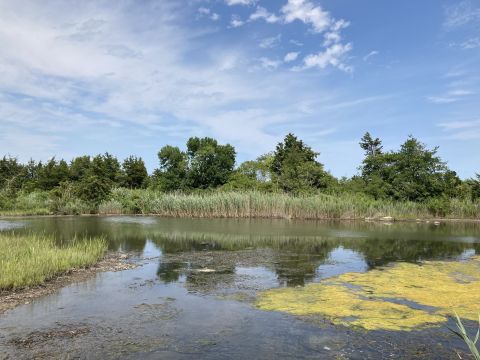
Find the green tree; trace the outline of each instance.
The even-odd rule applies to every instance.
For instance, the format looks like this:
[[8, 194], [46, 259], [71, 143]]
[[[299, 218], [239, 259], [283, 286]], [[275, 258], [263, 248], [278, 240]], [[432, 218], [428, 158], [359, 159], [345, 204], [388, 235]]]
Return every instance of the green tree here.
[[476, 179], [472, 179], [470, 180], [472, 196], [471, 196], [473, 201], [474, 200], [480, 199], [480, 174], [476, 174]]
[[76, 184], [75, 188], [75, 192], [79, 198], [94, 206], [98, 206], [100, 203], [108, 198], [111, 192], [112, 186], [112, 182], [108, 179], [104, 177], [100, 177], [96, 175], [91, 174], [84, 177], [81, 181]]
[[365, 183], [365, 192], [377, 198], [391, 198], [400, 200], [421, 201], [442, 196], [454, 196], [461, 182], [455, 172], [449, 170], [445, 163], [437, 155], [438, 148], [430, 149], [413, 137], [409, 137], [401, 146], [399, 151], [395, 152], [381, 153], [380, 140], [371, 140], [367, 133], [360, 144], [366, 155], [361, 168], [363, 179]]
[[177, 147], [166, 145], [159, 151], [158, 156], [160, 164], [160, 169], [155, 170], [153, 178], [156, 185], [163, 191], [169, 191], [184, 190], [186, 186], [187, 168], [187, 155]]
[[58, 161], [54, 158], [52, 158], [44, 164], [40, 164], [38, 171], [38, 187], [43, 190], [51, 190], [60, 185], [60, 183], [64, 182], [68, 180], [70, 176], [69, 167], [66, 161], [62, 160]]
[[215, 188], [226, 183], [233, 171], [235, 163], [235, 149], [229, 144], [223, 145], [219, 145], [216, 140], [208, 137], [202, 138], [195, 137], [189, 139], [187, 143], [187, 152], [189, 161], [188, 180], [189, 187], [202, 189], [211, 188]]
[[70, 164], [70, 176], [71, 180], [75, 182], [80, 181], [91, 172], [91, 170], [92, 164], [90, 156], [81, 156], [73, 159]]
[[9, 193], [13, 194], [21, 188], [25, 179], [25, 168], [16, 158], [4, 156], [0, 161], [0, 189]]
[[107, 152], [102, 155], [98, 155], [93, 158], [91, 165], [91, 171], [88, 172], [89, 175], [94, 175], [103, 180], [110, 183], [111, 187], [120, 185], [123, 176], [120, 164], [117, 158]]
[[123, 186], [130, 188], [141, 188], [145, 186], [148, 178], [147, 170], [144, 162], [142, 158], [138, 158], [134, 156], [130, 156], [123, 161], [122, 167], [124, 175], [123, 180]]
[[326, 187], [331, 177], [329, 174], [324, 171], [322, 164], [316, 161], [316, 158], [319, 154], [315, 152], [301, 140], [292, 134], [288, 134], [282, 142], [278, 144], [274, 153], [271, 168], [273, 179], [284, 191], [296, 193]]

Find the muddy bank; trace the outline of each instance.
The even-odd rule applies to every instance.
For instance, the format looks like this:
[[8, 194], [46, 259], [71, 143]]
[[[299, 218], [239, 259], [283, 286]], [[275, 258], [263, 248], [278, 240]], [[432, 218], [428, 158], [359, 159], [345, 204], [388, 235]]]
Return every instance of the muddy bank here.
[[50, 294], [64, 287], [76, 282], [85, 281], [99, 272], [113, 271], [113, 272], [131, 269], [136, 267], [137, 265], [130, 261], [132, 254], [120, 252], [109, 252], [104, 258], [94, 265], [86, 268], [76, 268], [64, 273], [60, 274], [40, 285], [20, 289], [0, 291], [0, 314], [23, 304], [29, 304], [33, 299]]

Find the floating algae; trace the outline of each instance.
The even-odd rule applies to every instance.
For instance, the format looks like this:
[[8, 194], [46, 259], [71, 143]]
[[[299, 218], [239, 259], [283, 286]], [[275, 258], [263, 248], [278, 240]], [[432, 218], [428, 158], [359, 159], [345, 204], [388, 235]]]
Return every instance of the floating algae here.
[[458, 262], [435, 261], [425, 262], [420, 265], [401, 263], [365, 273], [347, 273], [318, 284], [311, 284], [301, 288], [288, 288], [268, 290], [260, 294], [256, 305], [261, 309], [287, 312], [296, 315], [323, 315], [336, 324], [361, 327], [368, 330], [412, 330], [445, 322], [454, 309], [461, 317], [476, 321], [480, 312], [480, 257], [475, 257], [466, 261]]

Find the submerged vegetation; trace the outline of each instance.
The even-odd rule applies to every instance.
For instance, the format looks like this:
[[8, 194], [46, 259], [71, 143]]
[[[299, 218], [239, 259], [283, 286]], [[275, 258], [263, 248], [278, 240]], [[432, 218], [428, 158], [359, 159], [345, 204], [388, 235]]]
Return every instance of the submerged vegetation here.
[[286, 312], [296, 315], [319, 315], [327, 317], [335, 324], [359, 327], [369, 330], [413, 330], [446, 322], [448, 316], [455, 308], [461, 318], [476, 321], [480, 310], [480, 257], [475, 257], [465, 261], [428, 261], [421, 264], [397, 263], [391, 266], [373, 270], [366, 273], [347, 273], [316, 284], [310, 284], [301, 288], [286, 288], [269, 290], [260, 294], [257, 305], [260, 309]]
[[94, 213], [123, 214], [154, 214], [171, 216], [220, 217], [270, 217], [310, 219], [336, 218], [340, 219], [389, 216], [409, 219], [434, 217], [457, 218], [480, 218], [480, 177], [463, 181], [437, 155], [437, 149], [430, 150], [415, 138], [409, 137], [398, 151], [384, 152], [380, 140], [366, 133], [359, 144], [366, 154], [357, 174], [351, 178], [337, 179], [327, 172], [317, 158], [319, 154], [290, 133], [277, 146], [274, 152], [263, 155], [256, 160], [244, 162], [235, 168], [235, 150], [230, 144], [222, 145], [212, 138], [189, 138], [186, 151], [166, 145], [158, 152], [159, 166], [149, 177], [143, 159], [131, 156], [121, 163], [110, 154], [77, 157], [69, 163], [54, 158], [44, 163], [31, 161], [23, 165], [14, 158], [5, 157], [0, 160], [0, 214], [8, 215], [27, 214], [71, 214]]
[[40, 235], [17, 235], [9, 233], [0, 233], [0, 246], [2, 250], [0, 253], [0, 291], [18, 288], [40, 284], [58, 274], [75, 268], [88, 266], [97, 262], [104, 254], [107, 249], [107, 243], [104, 238], [75, 239], [70, 243], [62, 245], [57, 245], [52, 236]]

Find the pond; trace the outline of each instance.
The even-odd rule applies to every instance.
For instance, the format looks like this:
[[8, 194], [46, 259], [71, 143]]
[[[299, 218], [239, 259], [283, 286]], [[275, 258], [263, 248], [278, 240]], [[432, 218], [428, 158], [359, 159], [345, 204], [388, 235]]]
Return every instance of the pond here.
[[[101, 273], [86, 281], [68, 286], [53, 294], [35, 299], [0, 316], [0, 358], [161, 359], [261, 359], [298, 358], [311, 359], [455, 358], [466, 350], [462, 341], [454, 337], [447, 328], [455, 325], [448, 318], [450, 308], [442, 304], [454, 298], [454, 305], [467, 314], [465, 323], [471, 331], [476, 327], [471, 314], [480, 310], [476, 289], [479, 285], [480, 223], [390, 223], [225, 219], [187, 219], [125, 216], [111, 217], [77, 217], [37, 217], [0, 220], [0, 231], [52, 233], [59, 242], [67, 242], [76, 235], [103, 235], [108, 239], [110, 249], [130, 252], [139, 266], [131, 270]], [[451, 296], [452, 291], [462, 296]]]

